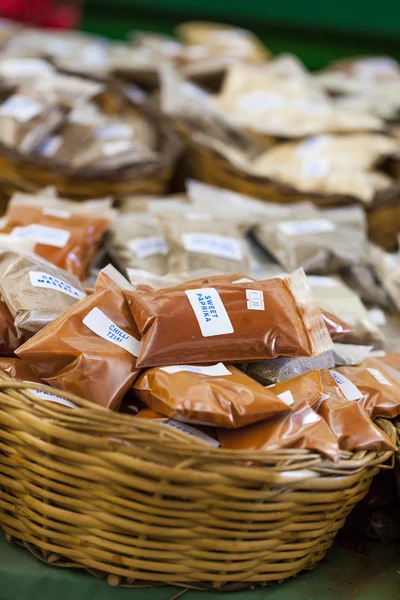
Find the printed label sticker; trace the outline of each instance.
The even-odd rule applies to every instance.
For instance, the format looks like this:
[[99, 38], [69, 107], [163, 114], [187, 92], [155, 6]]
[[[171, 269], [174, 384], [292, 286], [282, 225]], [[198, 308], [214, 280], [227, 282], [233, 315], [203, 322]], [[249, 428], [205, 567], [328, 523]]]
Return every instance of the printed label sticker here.
[[141, 237], [130, 240], [127, 245], [134, 255], [140, 258], [144, 258], [149, 257], [155, 255], [168, 255], [168, 247], [164, 238], [160, 236], [150, 236], [148, 237]]
[[335, 381], [340, 388], [345, 397], [350, 401], [360, 400], [363, 396], [363, 395], [359, 389], [349, 380], [340, 373], [335, 370], [330, 370], [330, 374], [331, 373]]
[[331, 232], [336, 229], [335, 225], [330, 221], [326, 219], [310, 219], [312, 220], [296, 221], [283, 221], [278, 224], [278, 229], [283, 233], [287, 235], [305, 235], [309, 234]]
[[193, 252], [207, 254], [232, 260], [239, 261], [243, 259], [243, 249], [239, 240], [226, 236], [203, 233], [184, 233], [182, 236], [182, 241], [185, 249], [189, 252]]
[[199, 289], [187, 290], [185, 292], [194, 312], [200, 327], [202, 335], [206, 337], [228, 334], [233, 333], [234, 329], [219, 294], [215, 288], [203, 288]]
[[263, 311], [265, 310], [264, 301], [263, 291], [257, 290], [252, 290], [246, 289], [246, 293], [247, 307], [248, 310], [258, 310]]
[[45, 288], [54, 290], [59, 291], [72, 297], [80, 300], [86, 297], [86, 293], [78, 289], [64, 281], [58, 278], [52, 276], [44, 272], [34, 271], [30, 271], [29, 273], [31, 285], [35, 287]]
[[100, 337], [124, 349], [134, 356], [137, 357], [139, 353], [140, 343], [137, 339], [121, 329], [98, 308], [94, 307], [85, 317], [82, 322], [93, 332]]
[[367, 371], [380, 383], [388, 386], [393, 387], [392, 383], [378, 370], [373, 368], [367, 368]]
[[48, 245], [60, 248], [65, 247], [69, 240], [71, 235], [69, 231], [37, 224], [33, 224], [23, 227], [15, 227], [12, 232], [15, 235], [21, 238], [31, 240], [39, 244]]

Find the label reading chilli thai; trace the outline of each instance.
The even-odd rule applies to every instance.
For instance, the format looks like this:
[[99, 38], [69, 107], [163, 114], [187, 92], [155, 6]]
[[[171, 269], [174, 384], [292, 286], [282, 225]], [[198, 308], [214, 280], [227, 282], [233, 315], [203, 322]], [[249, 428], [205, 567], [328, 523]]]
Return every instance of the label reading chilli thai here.
[[234, 333], [233, 327], [229, 317], [217, 290], [213, 288], [202, 288], [198, 289], [188, 290], [185, 291], [200, 327], [202, 335], [206, 337], [228, 334]]

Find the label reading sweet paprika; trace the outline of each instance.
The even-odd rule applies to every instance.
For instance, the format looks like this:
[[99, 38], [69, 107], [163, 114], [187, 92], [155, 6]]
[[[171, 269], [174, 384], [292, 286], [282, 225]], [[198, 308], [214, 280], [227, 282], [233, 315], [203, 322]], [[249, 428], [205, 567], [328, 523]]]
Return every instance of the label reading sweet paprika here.
[[219, 335], [230, 334], [234, 331], [232, 324], [218, 292], [215, 288], [199, 288], [201, 289], [186, 290], [185, 292], [197, 319], [203, 336], [207, 337]]

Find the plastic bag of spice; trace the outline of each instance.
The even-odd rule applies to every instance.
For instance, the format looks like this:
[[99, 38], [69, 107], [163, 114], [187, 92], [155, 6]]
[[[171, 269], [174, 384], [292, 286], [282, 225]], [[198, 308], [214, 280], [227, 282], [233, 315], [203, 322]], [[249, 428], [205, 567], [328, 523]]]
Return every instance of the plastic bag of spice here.
[[272, 360], [267, 360], [248, 364], [245, 373], [263, 385], [268, 385], [285, 381], [316, 370], [323, 369], [329, 369], [334, 367], [335, 363], [332, 350], [331, 350], [314, 357], [308, 357], [300, 358], [296, 357], [288, 358], [276, 358]]
[[15, 193], [8, 205], [5, 217], [6, 221], [5, 229], [21, 239], [35, 242], [35, 253], [49, 261], [82, 279], [86, 278], [91, 263], [101, 243], [104, 233], [116, 215], [110, 199], [93, 200], [77, 203], [67, 200], [39, 195]]
[[190, 282], [179, 287], [156, 291], [142, 291], [126, 292], [126, 296], [142, 338], [138, 366], [143, 367], [160, 365], [209, 363], [217, 361], [230, 362], [246, 362], [282, 356], [315, 356], [332, 348], [332, 343], [325, 324], [308, 285], [304, 271], [300, 270], [282, 279], [273, 279], [260, 282], [250, 282], [245, 286], [239, 284], [221, 283], [199, 287], [197, 282]]
[[81, 284], [76, 277], [58, 268], [34, 254], [25, 254], [10, 250], [2, 249], [0, 240], [0, 292], [13, 318], [17, 332], [23, 336], [30, 337], [65, 311], [79, 300], [85, 297], [85, 293]]
[[367, 357], [361, 365], [349, 367], [338, 367], [337, 371], [351, 382], [359, 389], [361, 395], [359, 402], [372, 418], [382, 417], [385, 418], [394, 418], [400, 414], [400, 374], [397, 370], [381, 361], [379, 358]]
[[324, 395], [315, 401], [311, 407], [325, 420], [338, 442], [341, 449], [350, 451], [365, 450], [380, 452], [395, 450], [395, 446], [382, 430], [375, 425], [362, 405], [357, 401], [362, 395], [360, 391], [352, 382], [343, 378], [342, 374], [335, 370], [331, 371], [323, 370], [321, 374], [323, 385]]
[[157, 275], [165, 275], [167, 271], [168, 247], [159, 222], [155, 217], [145, 212], [137, 212], [123, 214], [115, 220], [109, 232], [107, 243], [108, 252], [119, 268], [124, 271], [129, 268], [143, 269]]
[[96, 283], [96, 292], [66, 311], [30, 340], [18, 349], [17, 355], [28, 362], [44, 381], [56, 388], [74, 393], [104, 407], [117, 410], [123, 397], [137, 376], [136, 359], [140, 345], [138, 333], [122, 291], [131, 288], [130, 284], [112, 267], [108, 266], [100, 274]]
[[345, 335], [341, 338], [341, 342], [345, 343], [362, 344], [366, 345], [380, 343], [384, 340], [384, 336], [378, 327], [370, 317], [367, 310], [357, 295], [351, 290], [339, 279], [331, 277], [308, 276], [307, 279], [318, 304], [322, 311], [328, 312], [339, 317], [352, 327], [353, 332]]
[[191, 271], [202, 269], [212, 269], [218, 272], [225, 273], [230, 272], [237, 273], [248, 269], [248, 258], [247, 249], [238, 224], [233, 222], [217, 221], [209, 213], [209, 218], [205, 220], [190, 220], [179, 218], [163, 220], [167, 242], [170, 248], [170, 253], [168, 259], [168, 272], [175, 273]]
[[41, 141], [60, 125], [64, 118], [63, 112], [51, 102], [48, 102], [41, 98], [16, 93], [8, 98], [0, 107], [0, 142], [23, 153], [31, 153]]
[[139, 398], [152, 410], [167, 417], [190, 423], [229, 428], [237, 428], [270, 417], [282, 414], [290, 411], [290, 407], [285, 401], [232, 366], [220, 363], [210, 366], [198, 366], [184, 365], [154, 368], [146, 371], [133, 385]]
[[349, 344], [344, 344], [335, 342], [333, 346], [332, 352], [335, 364], [335, 366], [355, 366], [359, 364], [370, 354], [373, 349], [373, 346], [368, 346]]
[[24, 336], [16, 329], [13, 318], [7, 306], [0, 296], [0, 356], [12, 356], [14, 352], [25, 340]]
[[312, 403], [320, 399], [322, 392], [322, 383], [319, 371], [315, 371], [272, 386], [268, 390], [278, 396], [291, 399], [292, 401], [290, 413], [272, 418], [235, 430], [217, 429], [217, 435], [222, 448], [256, 451], [261, 450], [278, 450], [282, 448], [303, 448], [317, 451], [335, 461], [339, 460], [339, 449], [337, 441], [326, 423], [311, 407]]

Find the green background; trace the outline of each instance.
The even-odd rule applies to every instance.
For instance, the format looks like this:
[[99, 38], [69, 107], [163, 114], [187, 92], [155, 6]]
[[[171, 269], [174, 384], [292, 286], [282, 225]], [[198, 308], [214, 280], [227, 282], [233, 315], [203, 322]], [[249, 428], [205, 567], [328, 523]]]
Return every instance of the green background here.
[[350, 55], [389, 54], [400, 59], [400, 0], [382, 0], [376, 3], [365, 0], [336, 0], [336, 2], [319, 0], [255, 0], [251, 1], [237, 0], [86, 0], [86, 8], [83, 26], [85, 30], [117, 38], [124, 38], [129, 31], [136, 28], [171, 33], [175, 25], [185, 20], [198, 19], [222, 21], [248, 28], [255, 32], [275, 54], [284, 51], [296, 52], [311, 69], [321, 68], [332, 60]]

